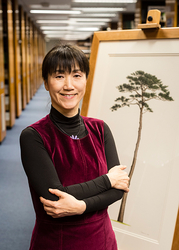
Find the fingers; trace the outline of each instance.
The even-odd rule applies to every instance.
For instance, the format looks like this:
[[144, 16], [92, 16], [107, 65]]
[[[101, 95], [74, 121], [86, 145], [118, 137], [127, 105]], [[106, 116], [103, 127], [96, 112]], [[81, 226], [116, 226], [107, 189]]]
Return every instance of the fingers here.
[[49, 207], [54, 206], [55, 202], [53, 201], [48, 200], [42, 197], [40, 197], [41, 204], [42, 202], [44, 206]]
[[126, 173], [122, 179], [127, 181], [128, 184], [130, 180], [130, 178]]
[[65, 196], [64, 195], [65, 193], [57, 189], [51, 189], [50, 187], [49, 192], [51, 193], [59, 197]]
[[126, 172], [121, 170], [121, 171], [118, 175], [118, 180], [119, 182], [123, 180], [125, 180], [129, 182], [130, 179], [127, 173]]
[[40, 201], [42, 202], [44, 209], [48, 215], [52, 216], [54, 219], [56, 215], [57, 217], [56, 210], [56, 202], [44, 199], [43, 197], [40, 197]]
[[[50, 192], [55, 195], [59, 197], [59, 199], [64, 197], [65, 195], [65, 193], [59, 190], [55, 189], [49, 189], [49, 193]], [[46, 199], [42, 197], [40, 197], [40, 201], [42, 202], [44, 206], [48, 206], [49, 207], [54, 206], [55, 202], [56, 201], [51, 201]]]
[[129, 188], [124, 189], [125, 192], [128, 193], [129, 192]]
[[115, 188], [118, 189], [122, 190], [126, 192], [129, 192], [129, 188], [128, 184], [124, 183], [120, 183], [122, 184], [116, 186]]
[[47, 202], [45, 201], [47, 200], [42, 197], [40, 197], [40, 201], [43, 203]]
[[119, 167], [122, 171], [123, 170], [127, 168], [127, 166], [123, 165], [119, 165]]
[[129, 192], [129, 189], [130, 179], [127, 174], [125, 171], [124, 173], [121, 169], [122, 174], [121, 172], [120, 177], [113, 187], [117, 189], [120, 189], [126, 191], [124, 192]]

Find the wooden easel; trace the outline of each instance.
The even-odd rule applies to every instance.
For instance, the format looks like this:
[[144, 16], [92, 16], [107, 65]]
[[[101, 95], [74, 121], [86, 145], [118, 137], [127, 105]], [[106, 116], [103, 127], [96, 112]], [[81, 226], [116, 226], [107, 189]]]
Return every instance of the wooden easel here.
[[91, 49], [90, 62], [90, 73], [88, 78], [86, 92], [83, 101], [81, 113], [82, 115], [87, 116], [92, 87], [93, 83], [94, 74], [96, 63], [98, 52], [99, 45], [101, 42], [110, 41], [122, 41], [127, 40], [125, 41], [139, 40], [154, 39], [179, 38], [179, 32], [178, 28], [160, 28], [160, 23], [159, 25], [161, 12], [158, 10], [150, 10], [148, 13], [147, 17], [146, 24], [140, 24], [138, 25], [138, 29], [122, 30], [118, 31], [120, 30], [102, 31], [94, 32], [93, 40]]
[[160, 19], [161, 13], [160, 11], [156, 9], [157, 10], [150, 10], [148, 13], [147, 17], [146, 24], [138, 24], [138, 29], [148, 29], [159, 28], [162, 26], [158, 23], [160, 23]]
[[[138, 24], [138, 29], [143, 29], [141, 30], [150, 29], [157, 29], [161, 28], [160, 21], [161, 12], [160, 11], [156, 9], [157, 10], [150, 10], [148, 13], [146, 21], [146, 24]], [[172, 247], [171, 250], [175, 250], [179, 249], [179, 209], [178, 212], [176, 223], [175, 230], [174, 234]]]
[[[94, 33], [92, 45], [91, 49], [90, 62], [90, 72], [87, 83], [86, 92], [85, 97], [84, 95], [81, 113], [84, 116], [88, 116], [88, 112], [90, 101], [91, 95], [94, 79], [94, 75], [100, 73], [96, 69], [96, 64], [98, 57], [100, 44], [106, 42], [129, 41], [156, 40], [175, 39], [179, 39], [179, 28], [161, 28], [160, 23], [160, 16], [161, 14], [159, 10], [152, 10], [148, 12], [146, 20], [146, 24], [139, 24], [138, 29], [124, 30], [99, 31]], [[175, 225], [174, 233], [173, 238], [173, 243], [170, 250], [179, 250], [179, 209]], [[103, 86], [101, 81], [101, 83], [101, 89]]]

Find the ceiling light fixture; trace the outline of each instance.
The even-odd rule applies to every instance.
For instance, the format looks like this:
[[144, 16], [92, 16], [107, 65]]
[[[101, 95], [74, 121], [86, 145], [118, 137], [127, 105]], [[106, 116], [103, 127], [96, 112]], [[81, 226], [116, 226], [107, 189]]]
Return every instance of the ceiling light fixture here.
[[47, 24], [45, 25], [50, 24], [69, 24], [77, 26], [83, 26], [88, 25], [86, 26], [96, 25], [103, 26], [101, 25], [106, 25], [106, 22], [99, 22], [101, 21], [95, 22], [77, 22], [74, 20], [42, 20], [44, 21], [38, 20], [40, 21], [36, 21], [37, 23], [42, 24]]
[[126, 10], [125, 8], [121, 7], [112, 8], [106, 7], [99, 7], [91, 8], [93, 7], [85, 8], [81, 7], [83, 8], [72, 8], [72, 10], [75, 10], [85, 12], [109, 12], [107, 13], [112, 12], [117, 12]]
[[52, 24], [53, 22], [54, 24], [57, 23], [55, 24], [62, 23], [70, 23], [75, 22], [73, 23], [89, 22], [91, 23], [96, 22], [109, 22], [112, 20], [109, 18], [71, 18], [67, 20], [54, 20], [50, 19], [49, 21], [49, 19], [45, 20], [36, 20], [37, 23], [41, 24], [48, 23]]
[[56, 26], [42, 26], [41, 29], [45, 31], [50, 31], [50, 30], [55, 32], [56, 31], [63, 30], [70, 31], [68, 30], [73, 31], [73, 30], [76, 31], [97, 31], [101, 28], [97, 27], [83, 27], [79, 28], [71, 26], [62, 27]]
[[78, 22], [94, 22], [98, 21], [105, 22], [109, 22], [112, 20], [109, 18], [71, 18], [68, 20], [74, 20]]
[[74, 31], [54, 31], [56, 32], [52, 31], [43, 31], [43, 34], [48, 35], [59, 35], [70, 34], [74, 35], [78, 34], [76, 35], [83, 34], [81, 35], [89, 34], [93, 34], [91, 32], [87, 31], [88, 32]]
[[65, 23], [69, 23], [69, 20], [36, 20], [36, 23], [43, 24], [54, 24]]
[[78, 31], [83, 31], [84, 32], [89, 31], [93, 32], [101, 30], [97, 27], [83, 27], [85, 28], [82, 27], [80, 28], [75, 29]]
[[28, 8], [33, 9], [43, 9], [45, 8], [55, 10], [53, 9], [57, 10], [56, 9], [62, 10], [63, 8], [64, 10], [69, 9], [70, 11], [71, 5], [72, 4], [55, 4], [57, 5], [53, 4], [49, 4], [49, 5], [48, 7], [44, 7], [40, 4], [32, 4], [28, 6], [30, 7]]
[[79, 10], [30, 10], [30, 13], [35, 14], [81, 14], [81, 11]]
[[61, 27], [57, 26], [41, 26], [40, 28], [43, 30], [72, 30], [75, 28], [72, 26], [59, 26]]
[[73, 2], [82, 3], [136, 3], [136, 0], [73, 0]]
[[49, 36], [53, 37], [51, 36], [55, 37], [62, 36], [63, 37], [65, 35], [78, 36], [82, 35], [80, 36], [90, 36], [94, 33], [92, 32], [79, 32], [81, 31], [76, 32], [72, 32], [66, 31], [67, 32], [63, 32], [51, 33], [45, 32], [43, 33], [45, 36]]
[[71, 35], [64, 35], [56, 36], [52, 35], [48, 35], [47, 34], [46, 39], [50, 38], [49, 39], [51, 38], [56, 39], [69, 40], [73, 41], [71, 40], [86, 40], [89, 36], [90, 38], [91, 34], [87, 35], [83, 35], [85, 36], [79, 35], [73, 35], [75, 36]]
[[[93, 17], [104, 17], [102, 18], [107, 17], [115, 17], [116, 15], [116, 13], [84, 13], [86, 14], [82, 14], [79, 16], [84, 18]], [[72, 15], [73, 18], [75, 15]]]
[[[54, 35], [56, 34], [50, 35], [52, 34], [47, 35], [47, 37], [50, 37], [53, 38], [51, 37], [56, 38], [60, 37], [64, 38], [64, 36], [72, 36], [70, 37], [74, 36], [72, 37], [77, 36], [81, 36], [81, 32], [80, 34], [73, 34], [75, 35], [67, 34], [60, 34]], [[89, 37], [91, 34], [88, 34]], [[86, 36], [86, 35], [85, 34], [85, 36]]]

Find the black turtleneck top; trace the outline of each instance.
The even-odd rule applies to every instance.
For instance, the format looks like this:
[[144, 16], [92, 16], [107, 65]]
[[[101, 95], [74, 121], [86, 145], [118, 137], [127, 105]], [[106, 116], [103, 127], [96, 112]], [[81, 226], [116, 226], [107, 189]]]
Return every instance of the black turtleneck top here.
[[[28, 127], [23, 130], [20, 137], [21, 157], [23, 166], [29, 181], [32, 185], [38, 195], [53, 201], [58, 200], [56, 196], [51, 194], [48, 190], [49, 188], [56, 189], [69, 193], [79, 200], [83, 200], [86, 204], [86, 209], [85, 213], [99, 210], [105, 208], [116, 201], [122, 198], [123, 194], [123, 191], [112, 188], [107, 175], [103, 175], [93, 180], [65, 187], [61, 184], [53, 164], [45, 148], [41, 137], [36, 130], [31, 127]], [[70, 118], [64, 116], [51, 106], [50, 118], [57, 127], [59, 129], [73, 138], [80, 139], [87, 135], [88, 131], [86, 129], [82, 118], [79, 113], [75, 116]], [[107, 162], [108, 170], [114, 166], [120, 164], [119, 161], [116, 148], [112, 134], [106, 123], [104, 123], [104, 131], [105, 153]]]

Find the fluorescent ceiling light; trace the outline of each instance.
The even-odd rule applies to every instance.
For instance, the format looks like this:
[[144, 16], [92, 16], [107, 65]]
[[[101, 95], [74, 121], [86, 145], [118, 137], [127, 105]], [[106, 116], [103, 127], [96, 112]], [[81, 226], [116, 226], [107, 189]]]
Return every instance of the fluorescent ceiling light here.
[[126, 8], [118, 7], [114, 8], [106, 7], [99, 7], [91, 8], [93, 7], [85, 8], [81, 7], [83, 8], [71, 8], [74, 10], [78, 10], [84, 12], [109, 12], [107, 13], [112, 12], [124, 11], [125, 9]]
[[59, 36], [55, 37], [57, 36], [50, 36], [52, 35], [45, 37], [48, 39], [49, 38], [50, 39], [51, 38], [55, 39], [68, 40], [72, 41], [79, 40], [86, 40], [89, 36], [90, 38], [90, 35], [86, 36], [80, 36], [82, 35], [76, 36], [67, 36], [69, 35], [63, 36]]
[[76, 22], [72, 20], [45, 20], [41, 21], [35, 21], [40, 24], [44, 24], [48, 25], [49, 23], [49, 25], [54, 24], [66, 24], [78, 26], [91, 26], [95, 25], [102, 26], [108, 24], [105, 22], [91, 22], [93, 23], [89, 22]]
[[88, 22], [92, 23], [97, 22], [109, 22], [112, 20], [109, 18], [71, 18], [67, 20], [51, 20], [53, 19], [47, 20], [49, 19], [45, 20], [37, 20], [35, 21], [40, 24], [47, 23], [51, 23], [49, 24], [55, 23], [53, 24], [57, 23], [55, 24], [62, 23], [77, 23], [81, 24], [83, 22]]
[[78, 22], [97, 22], [95, 21], [109, 22], [112, 20], [108, 18], [71, 18], [68, 20], [74, 20]]
[[37, 14], [81, 14], [81, 11], [79, 10], [30, 10], [30, 13]]
[[70, 9], [71, 7], [71, 5], [65, 4], [64, 5], [62, 4], [57, 5], [51, 4], [48, 5], [50, 6], [44, 6], [41, 4], [31, 4], [33, 5], [29, 5], [30, 9], [45, 9], [43, 8], [52, 9], [60, 9], [58, 10], [65, 9]]
[[61, 34], [46, 34], [45, 36], [49, 38], [61, 38], [63, 39], [67, 37], [71, 37], [71, 38], [83, 40], [84, 38], [84, 40], [92, 35], [93, 33], [90, 32], [86, 33], [82, 32], [84, 33], [79, 32], [81, 33], [69, 34], [63, 34], [65, 33]]
[[82, 3], [136, 3], [136, 0], [73, 0], [73, 2]]
[[[116, 13], [85, 13], [87, 14], [82, 14], [79, 16], [84, 18], [87, 17], [87, 18], [90, 17], [115, 17], [116, 15]], [[74, 14], [73, 17], [75, 16]]]
[[44, 24], [53, 24], [66, 23], [70, 23], [69, 20], [36, 20], [36, 23], [42, 24], [46, 23]]
[[59, 26], [61, 27], [57, 26], [41, 26], [40, 28], [43, 30], [71, 30], [75, 28], [76, 27], [70, 26]]
[[94, 31], [99, 31], [99, 28], [97, 27], [80, 27], [82, 28], [77, 28], [78, 31], [91, 31], [96, 32]]
[[83, 35], [87, 34], [88, 35], [92, 33], [92, 32], [87, 31], [89, 32], [74, 31], [73, 32], [71, 31], [55, 31], [57, 32], [51, 31], [44, 31], [43, 34], [48, 35], [62, 35], [66, 34], [77, 35], [81, 35], [79, 34]]
[[42, 26], [41, 29], [44, 30], [53, 30], [55, 32], [57, 30], [66, 30], [70, 31], [68, 30], [72, 31], [74, 30], [77, 31], [98, 31], [99, 29], [99, 27], [83, 27], [79, 28], [71, 26], [62, 27], [56, 26]]

